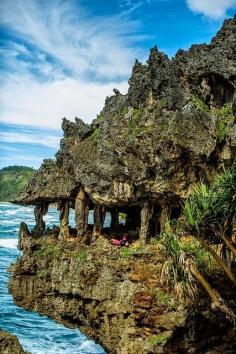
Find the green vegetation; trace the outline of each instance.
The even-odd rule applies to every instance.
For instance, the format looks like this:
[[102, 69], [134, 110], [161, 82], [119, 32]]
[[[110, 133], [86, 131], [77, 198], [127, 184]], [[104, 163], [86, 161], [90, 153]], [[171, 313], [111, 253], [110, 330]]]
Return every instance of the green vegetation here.
[[193, 192], [184, 203], [183, 211], [190, 230], [193, 235], [206, 238], [210, 235], [215, 234], [219, 236], [227, 230], [232, 222], [232, 218], [236, 208], [236, 200], [235, 196], [236, 192], [236, 160], [231, 168], [226, 170], [221, 174], [216, 177], [212, 185], [209, 187], [202, 183], [196, 185]]
[[[215, 178], [214, 182], [209, 187], [202, 183], [195, 186], [193, 193], [188, 197], [183, 206], [183, 210], [189, 231], [194, 235], [201, 245], [203, 249], [207, 251], [222, 270], [236, 288], [236, 277], [231, 268], [231, 259], [236, 256], [236, 249], [232, 241], [232, 229], [233, 219], [236, 209], [236, 160], [231, 168], [226, 170]], [[225, 304], [223, 300], [220, 296], [201, 275], [196, 267], [189, 270], [202, 285], [208, 293], [215, 307], [219, 308], [226, 316], [230, 321], [235, 322], [235, 317], [231, 310]], [[219, 244], [220, 243], [223, 251], [219, 254], [212, 244]]]
[[122, 111], [122, 115], [124, 115], [128, 113], [129, 112], [129, 108], [128, 107], [124, 107]]
[[22, 191], [29, 181], [33, 176], [35, 172], [36, 171], [32, 168], [23, 166], [11, 166], [3, 168], [0, 171], [0, 201], [9, 201], [13, 200], [18, 197], [21, 191]]
[[124, 247], [120, 248], [119, 253], [119, 258], [122, 259], [129, 259], [135, 255], [139, 254], [143, 252], [143, 245], [137, 242], [129, 247]]
[[169, 308], [176, 308], [177, 306], [176, 302], [172, 294], [172, 298], [169, 293], [165, 292], [164, 290], [158, 289], [157, 288], [156, 295], [157, 299], [159, 303], [160, 303], [164, 306], [168, 307]]
[[130, 259], [128, 258], [132, 257], [132, 252], [130, 248], [122, 247], [119, 252], [119, 258], [124, 259]]
[[149, 341], [149, 344], [153, 345], [151, 346], [164, 345], [166, 343], [169, 337], [169, 334], [167, 333], [162, 333], [151, 337], [148, 341]]
[[[183, 206], [183, 211], [188, 230], [193, 236], [186, 241], [182, 241], [175, 233], [170, 223], [166, 224], [165, 230], [161, 237], [160, 242], [164, 248], [167, 259], [162, 268], [162, 282], [168, 285], [171, 285], [179, 298], [184, 298], [187, 296], [196, 297], [196, 280], [202, 282], [202, 285], [207, 283], [203, 276], [208, 274], [212, 269], [213, 265], [217, 263], [225, 272], [234, 285], [236, 285], [235, 277], [230, 269], [230, 265], [227, 266], [227, 254], [224, 260], [224, 255], [219, 256], [213, 248], [209, 244], [221, 242], [235, 257], [236, 251], [229, 236], [232, 223], [232, 219], [236, 209], [236, 161], [231, 168], [226, 170], [221, 174], [217, 176], [213, 184], [209, 187], [202, 183], [196, 185], [192, 194], [188, 197]], [[208, 283], [206, 289], [215, 302], [220, 298]], [[224, 309], [226, 313], [228, 309]]]
[[97, 115], [97, 119], [99, 122], [103, 122], [105, 120], [105, 116], [103, 110], [101, 113]]
[[91, 136], [92, 138], [93, 143], [96, 145], [98, 144], [100, 131], [99, 132], [99, 128], [96, 128], [92, 134]]
[[198, 96], [194, 95], [192, 95], [191, 98], [192, 101], [198, 110], [206, 114], [207, 116], [210, 112], [210, 110], [206, 103], [200, 98]]
[[232, 104], [230, 103], [226, 104], [222, 107], [223, 108], [217, 110], [217, 134], [219, 142], [223, 142], [225, 138], [228, 126], [232, 123], [234, 122], [234, 117], [232, 113]]
[[126, 214], [122, 212], [120, 212], [119, 215], [119, 220], [124, 221], [126, 220], [127, 214]]
[[129, 137], [135, 139], [137, 135], [142, 133], [143, 134], [147, 133], [151, 131], [151, 127], [150, 126], [146, 126], [142, 124], [141, 123], [143, 113], [143, 109], [134, 109], [132, 113], [132, 116], [128, 125], [127, 139]]
[[52, 242], [47, 242], [45, 241], [40, 244], [40, 248], [35, 250], [33, 254], [36, 257], [42, 257], [49, 256], [58, 257], [60, 254], [60, 250], [58, 246], [58, 245], [50, 243]]
[[140, 124], [143, 112], [143, 110], [141, 109], [134, 109], [132, 113], [132, 115], [130, 121], [128, 125], [128, 127], [131, 133], [133, 133], [138, 129], [138, 125]]
[[162, 109], [167, 107], [167, 100], [164, 98], [160, 99], [157, 101], [157, 109], [159, 113]]
[[187, 254], [191, 255], [195, 260], [197, 268], [200, 269], [206, 273], [210, 273], [211, 270], [213, 266], [213, 260], [209, 253], [204, 249], [203, 249], [201, 245], [197, 240], [192, 238], [191, 240], [189, 239], [183, 241], [182, 239], [180, 242], [180, 246], [182, 251], [183, 251]]
[[85, 250], [82, 250], [78, 251], [74, 251], [72, 255], [72, 257], [74, 260], [78, 260], [79, 262], [79, 263], [83, 264], [86, 263], [86, 262], [88, 258], [88, 252]]
[[44, 278], [48, 273], [49, 272], [45, 269], [39, 269], [38, 271], [37, 269], [36, 276], [39, 278]]
[[190, 270], [191, 266], [195, 266], [196, 261], [193, 255], [188, 254], [181, 249], [181, 245], [177, 236], [172, 229], [169, 223], [167, 222], [165, 230], [161, 236], [160, 242], [163, 247], [166, 257], [167, 258], [162, 267], [161, 278], [161, 282], [167, 286], [171, 286], [173, 288], [174, 292], [179, 300], [182, 301], [189, 297], [193, 299], [196, 297], [197, 292], [197, 288], [195, 279], [192, 274]]

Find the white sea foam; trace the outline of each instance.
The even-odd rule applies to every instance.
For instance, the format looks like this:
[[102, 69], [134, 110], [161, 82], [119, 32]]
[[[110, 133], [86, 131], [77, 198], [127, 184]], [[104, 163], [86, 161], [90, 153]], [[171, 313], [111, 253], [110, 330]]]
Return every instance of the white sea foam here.
[[17, 249], [18, 241], [17, 239], [0, 239], [0, 247], [8, 248], [12, 248]]

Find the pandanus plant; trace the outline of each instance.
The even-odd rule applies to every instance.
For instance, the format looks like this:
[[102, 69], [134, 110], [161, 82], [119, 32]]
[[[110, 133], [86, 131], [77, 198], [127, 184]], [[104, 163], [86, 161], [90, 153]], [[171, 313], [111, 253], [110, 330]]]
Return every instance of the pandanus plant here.
[[161, 236], [160, 240], [167, 258], [162, 267], [161, 278], [162, 283], [173, 288], [174, 292], [179, 300], [185, 300], [189, 298], [196, 300], [198, 291], [197, 283], [200, 283], [206, 291], [210, 297], [212, 302], [211, 305], [212, 309], [218, 309], [225, 314], [229, 321], [235, 324], [235, 315], [228, 307], [218, 292], [214, 289], [211, 286], [207, 280], [206, 275], [209, 271], [207, 267], [211, 261], [206, 251], [202, 248], [198, 242], [191, 241], [187, 244], [181, 243], [177, 235], [173, 231], [168, 221], [166, 224], [165, 230]]
[[233, 237], [232, 230], [233, 222], [236, 212], [236, 160], [231, 168], [225, 171], [221, 174], [217, 176], [212, 186], [208, 187], [202, 183], [196, 186], [195, 187], [193, 192], [184, 203], [183, 210], [185, 217], [191, 233], [197, 238], [202, 245], [212, 256], [229, 278], [236, 288], [236, 278], [226, 263], [211, 246], [213, 244], [223, 244], [224, 248], [235, 257], [236, 255], [236, 249], [233, 243]]
[[[235, 287], [236, 285], [236, 278], [230, 268], [225, 261], [215, 250], [211, 245], [218, 244], [222, 244], [227, 251], [234, 257], [236, 256], [236, 250], [234, 245], [232, 229], [233, 223], [236, 213], [236, 161], [231, 168], [226, 170], [221, 174], [217, 176], [213, 184], [209, 187], [202, 183], [196, 185], [192, 194], [188, 197], [183, 206], [183, 213], [187, 223], [189, 231], [197, 240], [204, 250], [208, 252], [224, 271]], [[178, 238], [167, 223], [167, 227], [161, 238], [167, 257], [162, 269], [162, 278], [167, 283], [171, 282], [177, 295], [182, 294], [188, 296], [195, 297], [196, 293], [196, 281], [200, 283], [209, 295], [212, 301], [212, 308], [217, 308], [226, 314], [227, 318], [234, 322], [235, 318], [233, 312], [229, 309], [220, 295], [216, 290], [212, 288], [208, 281], [203, 268], [199, 261], [199, 254], [181, 248]]]

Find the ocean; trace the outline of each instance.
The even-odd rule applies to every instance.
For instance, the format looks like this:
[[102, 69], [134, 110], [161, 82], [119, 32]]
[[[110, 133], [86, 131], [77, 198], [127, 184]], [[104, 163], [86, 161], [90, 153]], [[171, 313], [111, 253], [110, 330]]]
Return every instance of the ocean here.
[[[30, 229], [34, 227], [34, 218], [33, 207], [28, 207], [18, 206], [8, 203], [0, 203], [0, 297], [0, 328], [9, 332], [17, 336], [23, 348], [33, 354], [106, 354], [101, 346], [90, 340], [77, 329], [69, 329], [44, 316], [40, 316], [38, 313], [27, 311], [15, 305], [12, 297], [8, 292], [8, 277], [9, 279], [8, 267], [19, 257], [20, 253], [17, 248], [17, 237], [19, 225], [22, 221], [26, 222]], [[58, 225], [59, 216], [56, 208], [49, 208], [49, 211], [45, 218], [47, 226]], [[74, 226], [74, 212], [70, 212], [70, 225]], [[92, 223], [92, 216], [90, 213], [89, 221]]]

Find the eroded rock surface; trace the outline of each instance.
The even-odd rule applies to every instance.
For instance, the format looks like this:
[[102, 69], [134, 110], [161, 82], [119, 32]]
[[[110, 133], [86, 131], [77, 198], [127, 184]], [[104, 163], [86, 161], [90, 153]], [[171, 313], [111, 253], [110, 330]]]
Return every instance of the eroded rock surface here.
[[[168, 298], [163, 297], [160, 279], [160, 268], [164, 261], [157, 246], [148, 247], [153, 237], [162, 232], [167, 218], [179, 219], [181, 211], [180, 205], [193, 188], [196, 182], [210, 183], [217, 172], [234, 163], [236, 148], [235, 100], [236, 77], [236, 18], [225, 21], [222, 28], [209, 44], [195, 45], [188, 51], [180, 50], [172, 60], [154, 47], [146, 64], [135, 62], [130, 80], [128, 93], [124, 95], [114, 89], [114, 95], [106, 99], [104, 108], [90, 126], [77, 119], [73, 123], [64, 118], [62, 126], [64, 133], [55, 161], [46, 159], [33, 179], [16, 203], [35, 206], [36, 228], [30, 232], [25, 224], [21, 224], [19, 245], [24, 254], [16, 263], [10, 283], [10, 289], [17, 304], [50, 316], [68, 325], [78, 326], [87, 334], [98, 341], [111, 353], [123, 354], [182, 353], [218, 353], [222, 348], [221, 336], [228, 336], [223, 347], [226, 353], [234, 352], [235, 346], [232, 329], [223, 319], [219, 319], [208, 310], [209, 304], [204, 299], [197, 313], [191, 315], [192, 301], [185, 306], [175, 305], [170, 291]], [[140, 249], [135, 251], [131, 248], [118, 251], [108, 243], [109, 238], [120, 236], [125, 230], [132, 241], [139, 239]], [[60, 228], [46, 229], [43, 218], [50, 203], [57, 203], [60, 214]], [[69, 208], [75, 208], [75, 230], [69, 227]], [[108, 231], [103, 228], [106, 212], [110, 212], [111, 224]], [[88, 225], [88, 211], [93, 211], [94, 225]], [[122, 212], [125, 216], [125, 225], [119, 225], [119, 216]], [[180, 332], [184, 340], [178, 338]]]
[[175, 204], [189, 193], [194, 183], [200, 180], [210, 182], [213, 174], [224, 165], [230, 165], [235, 157], [236, 146], [235, 105], [233, 98], [236, 85], [236, 32], [236, 18], [225, 21], [222, 28], [213, 39], [210, 44], [194, 45], [187, 51], [180, 50], [173, 59], [170, 59], [155, 47], [150, 51], [150, 57], [145, 65], [136, 61], [129, 82], [130, 86], [127, 94], [123, 95], [116, 90], [114, 95], [106, 99], [104, 108], [90, 126], [76, 118], [75, 123], [64, 119], [62, 125], [64, 136], [54, 162], [46, 160], [18, 202], [25, 204], [34, 204], [42, 200], [54, 202], [61, 198], [73, 198], [73, 190], [81, 185], [94, 203], [112, 206], [141, 204], [150, 198], [155, 204], [165, 200], [169, 203]]
[[[27, 309], [37, 311], [69, 326], [79, 327], [87, 335], [101, 343], [108, 353], [120, 354], [189, 353], [206, 353], [216, 347], [223, 345], [222, 337], [231, 334], [231, 338], [223, 349], [235, 350], [236, 344], [230, 324], [218, 313], [212, 313], [208, 299], [200, 296], [197, 306], [191, 302], [180, 304], [171, 290], [167, 292], [161, 285], [161, 267], [164, 260], [159, 244], [142, 246], [135, 244], [128, 249], [117, 250], [106, 239], [101, 239], [96, 243], [89, 246], [81, 245], [76, 238], [70, 242], [59, 241], [48, 236], [37, 240], [22, 234], [29, 241], [23, 250], [24, 254], [11, 269], [12, 275], [9, 288], [17, 304]], [[226, 354], [234, 351], [225, 351]]]
[[24, 351], [17, 338], [17, 337], [7, 332], [3, 331], [0, 328], [0, 353], [3, 354], [31, 354], [29, 353]]

